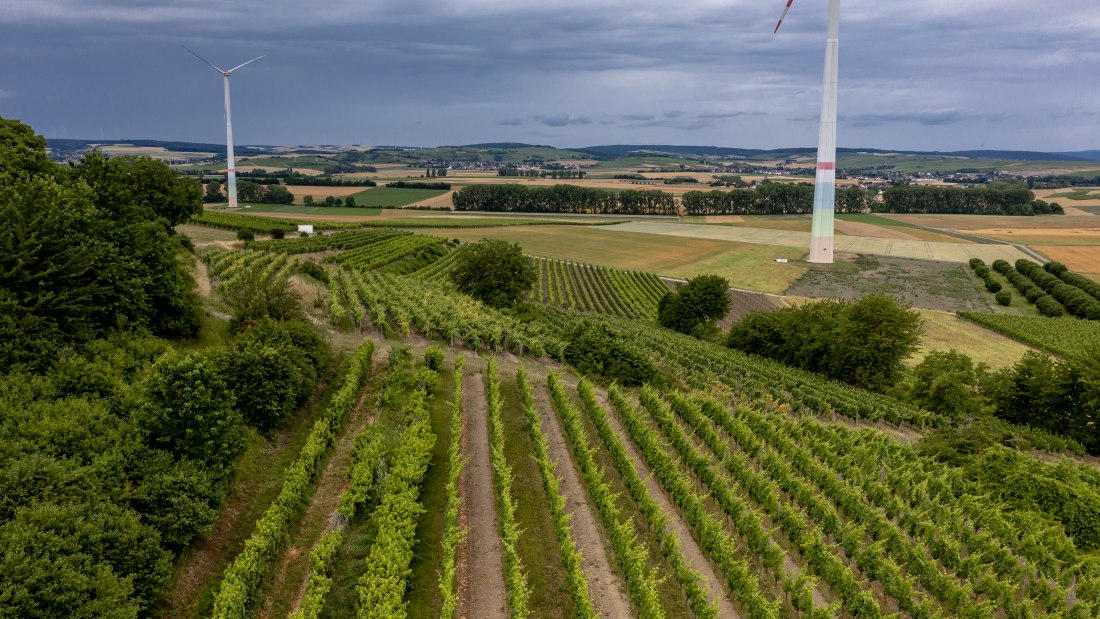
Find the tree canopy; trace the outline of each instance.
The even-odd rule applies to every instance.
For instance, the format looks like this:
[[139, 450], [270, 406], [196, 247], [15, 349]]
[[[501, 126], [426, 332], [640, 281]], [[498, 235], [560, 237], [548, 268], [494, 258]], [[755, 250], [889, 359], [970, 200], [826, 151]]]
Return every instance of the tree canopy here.
[[684, 333], [705, 336], [704, 331], [715, 330], [713, 322], [724, 317], [730, 308], [731, 302], [728, 295], [729, 283], [727, 279], [714, 274], [704, 274], [690, 279], [675, 292], [667, 293], [660, 301], [658, 307], [658, 321], [663, 326]]
[[485, 239], [462, 250], [450, 275], [459, 290], [493, 307], [510, 307], [515, 305], [529, 293], [537, 280], [537, 274], [518, 244], [496, 239]]

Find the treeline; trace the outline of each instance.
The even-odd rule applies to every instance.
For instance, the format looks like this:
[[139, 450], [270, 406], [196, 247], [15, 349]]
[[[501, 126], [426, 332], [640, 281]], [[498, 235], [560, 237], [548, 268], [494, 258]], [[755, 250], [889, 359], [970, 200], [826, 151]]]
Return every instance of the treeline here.
[[822, 374], [864, 389], [883, 392], [893, 388], [905, 372], [904, 360], [917, 351], [922, 327], [920, 315], [884, 294], [872, 294], [858, 301], [821, 301], [767, 312], [753, 311], [731, 327], [727, 337], [727, 345], [733, 348], [779, 361], [785, 364]]
[[654, 190], [631, 190], [617, 191], [580, 187], [568, 184], [545, 187], [531, 187], [519, 185], [473, 185], [465, 187], [453, 194], [453, 202], [456, 210], [467, 211], [609, 214], [650, 215], [677, 215], [675, 200], [671, 194]]
[[292, 204], [295, 198], [286, 187], [281, 185], [263, 185], [244, 180], [237, 182], [237, 193], [239, 201], [248, 202], [279, 204]]
[[[752, 215], [809, 214], [813, 212], [814, 186], [807, 184], [785, 184], [764, 182], [753, 189], [743, 189], [731, 191], [693, 191], [683, 194], [682, 205], [688, 215]], [[840, 213], [859, 213], [870, 209], [874, 201], [874, 194], [859, 187], [837, 187], [835, 212]]]
[[448, 183], [442, 182], [420, 182], [398, 181], [396, 182], [389, 183], [385, 186], [394, 188], [415, 189], [446, 190], [450, 190], [452, 186]]
[[552, 169], [548, 170], [536, 169], [520, 169], [512, 167], [498, 168], [498, 176], [505, 177], [549, 178], [554, 179], [583, 179], [587, 177], [587, 172], [583, 170], [563, 169]]
[[373, 187], [377, 186], [377, 182], [367, 179], [317, 176], [289, 176], [284, 179], [284, 184], [289, 185], [307, 186], [360, 187]]
[[1042, 214], [1063, 214], [1061, 206], [1035, 199], [1034, 193], [1023, 184], [999, 181], [983, 186], [964, 188], [933, 186], [911, 186], [890, 188], [883, 193], [882, 201], [872, 203], [872, 210], [876, 212], [902, 214], [959, 214], [1028, 216]]

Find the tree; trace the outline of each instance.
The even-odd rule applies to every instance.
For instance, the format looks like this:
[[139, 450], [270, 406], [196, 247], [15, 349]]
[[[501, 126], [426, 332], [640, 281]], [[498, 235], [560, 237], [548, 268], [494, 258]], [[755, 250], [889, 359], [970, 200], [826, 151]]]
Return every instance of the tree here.
[[266, 273], [260, 268], [248, 268], [240, 277], [234, 287], [225, 294], [226, 301], [233, 311], [233, 321], [234, 325], [247, 321], [253, 321], [265, 318], [273, 318], [277, 320], [291, 320], [301, 318], [303, 314], [299, 295], [292, 287], [288, 278], [277, 273]]
[[189, 458], [203, 463], [210, 468], [226, 474], [244, 446], [243, 421], [234, 408], [234, 396], [212, 360], [195, 353], [169, 353], [155, 363], [143, 389], [144, 403], [137, 414], [139, 425], [145, 432], [149, 446], [167, 451], [180, 458]]
[[970, 357], [954, 350], [948, 352], [940, 351], [932, 351], [912, 371], [913, 380], [909, 396], [915, 404], [930, 411], [941, 414], [958, 422], [977, 414], [981, 411], [983, 403], [980, 387], [988, 373], [988, 368], [983, 362], [975, 365]]
[[459, 290], [493, 307], [510, 307], [515, 305], [529, 293], [537, 280], [537, 274], [518, 244], [513, 244], [497, 239], [484, 239], [462, 251], [458, 256], [455, 268], [450, 272], [450, 277]]
[[354, 197], [352, 196], [347, 196], [344, 201], [346, 207], [354, 207], [356, 206], [356, 202]]
[[680, 332], [704, 337], [709, 339], [718, 332], [713, 322], [724, 317], [728, 313], [731, 303], [728, 295], [729, 281], [717, 275], [706, 274], [690, 279], [675, 292], [668, 293], [660, 300], [658, 308], [658, 320], [661, 325]]
[[213, 202], [221, 202], [225, 200], [225, 198], [221, 191], [221, 183], [215, 179], [206, 184], [203, 198], [204, 202], [210, 203]]

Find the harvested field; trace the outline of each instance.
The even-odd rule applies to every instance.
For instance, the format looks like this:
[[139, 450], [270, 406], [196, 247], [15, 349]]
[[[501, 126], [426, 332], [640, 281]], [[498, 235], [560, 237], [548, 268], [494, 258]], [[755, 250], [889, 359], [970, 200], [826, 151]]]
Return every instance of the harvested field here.
[[1100, 244], [1087, 246], [1044, 246], [1038, 252], [1049, 258], [1063, 263], [1072, 270], [1090, 276], [1095, 280], [1100, 274]]
[[1091, 227], [1071, 228], [1010, 229], [1006, 228], [998, 228], [980, 229], [969, 231], [977, 235], [1027, 245], [1100, 245], [1100, 218], [1093, 218], [1096, 223]]
[[316, 199], [323, 199], [330, 196], [337, 197], [344, 197], [358, 193], [366, 188], [361, 186], [355, 187], [321, 186], [301, 185], [287, 185], [286, 189], [292, 193], [297, 201], [301, 200], [304, 195], [311, 195]]
[[[841, 235], [836, 237], [835, 248], [836, 253], [867, 254], [924, 260], [965, 263], [971, 258], [978, 257], [989, 263], [997, 259], [1004, 259], [1011, 262], [1028, 256], [1011, 245], [986, 245], [970, 243], [955, 243], [884, 239]], [[728, 226], [710, 226], [657, 222], [636, 222], [607, 226], [607, 230], [751, 243], [800, 248], [809, 248], [809, 232], [746, 228]], [[798, 257], [805, 256], [804, 250]]]
[[837, 233], [852, 236], [908, 240], [922, 240], [917, 237], [900, 228], [892, 227], [878, 226], [871, 224], [857, 222], [853, 222], [837, 219], [835, 222], [835, 229]]
[[1097, 219], [1094, 215], [1077, 216], [1061, 215], [1015, 216], [969, 215], [910, 215], [880, 214], [881, 217], [923, 226], [950, 230], [971, 231], [983, 229], [1013, 229], [1020, 230], [1094, 228], [1098, 226]]

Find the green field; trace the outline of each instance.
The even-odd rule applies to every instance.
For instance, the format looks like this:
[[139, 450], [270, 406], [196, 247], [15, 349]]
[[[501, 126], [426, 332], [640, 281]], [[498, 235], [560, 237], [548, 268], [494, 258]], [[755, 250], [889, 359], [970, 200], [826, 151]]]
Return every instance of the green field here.
[[401, 207], [445, 194], [447, 190], [419, 189], [380, 187], [366, 189], [352, 195], [357, 205], [372, 207]]
[[[329, 207], [277, 204], [249, 204], [247, 208], [243, 207], [234, 212], [241, 214], [257, 213], [264, 214], [274, 213], [300, 216], [313, 215], [343, 215], [376, 216], [381, 214], [381, 209], [376, 207]], [[225, 210], [223, 205], [215, 205], [215, 208], [206, 207], [212, 211]], [[223, 206], [220, 210], [218, 206]]]
[[[543, 225], [471, 230], [449, 230], [447, 235], [465, 241], [476, 241], [482, 238], [499, 238], [518, 243], [529, 254], [630, 270], [648, 271], [662, 276], [684, 279], [707, 273], [714, 273], [728, 278], [734, 287], [764, 292], [778, 293], [783, 291], [806, 271], [806, 265], [793, 262], [801, 259], [806, 251], [795, 248], [606, 230], [592, 227]], [[792, 262], [784, 264], [775, 263], [776, 258], [786, 258]]]

